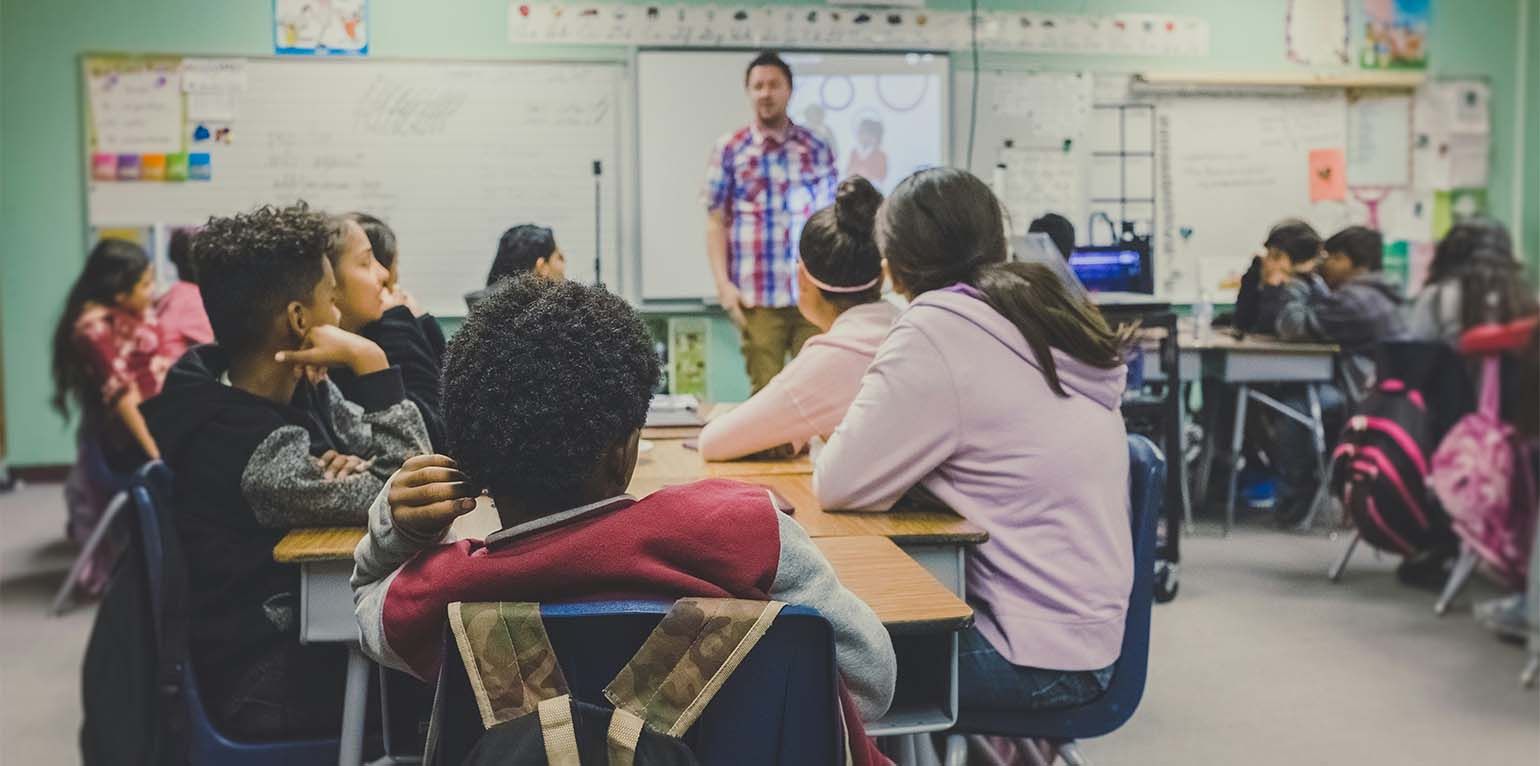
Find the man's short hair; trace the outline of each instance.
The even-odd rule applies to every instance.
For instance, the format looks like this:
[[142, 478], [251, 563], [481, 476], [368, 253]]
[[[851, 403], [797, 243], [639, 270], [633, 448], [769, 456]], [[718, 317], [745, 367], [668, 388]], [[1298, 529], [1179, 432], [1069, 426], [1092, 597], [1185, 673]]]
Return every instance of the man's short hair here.
[[771, 66], [777, 68], [783, 73], [790, 89], [793, 83], [793, 76], [789, 66], [777, 53], [770, 51], [763, 51], [753, 59], [745, 70], [744, 81], [746, 87], [753, 69], [760, 66]]
[[1030, 222], [1028, 233], [1042, 233], [1047, 234], [1065, 259], [1069, 259], [1074, 248], [1075, 238], [1075, 227], [1066, 217], [1056, 213], [1048, 213]]
[[606, 449], [643, 426], [652, 392], [659, 378], [659, 361], [644, 322], [624, 300], [602, 289], [571, 281], [551, 281], [527, 273], [507, 280], [476, 305], [447, 347], [443, 381], [448, 451], [468, 477], [497, 496], [548, 495], [574, 489], [591, 475]]
[[1264, 243], [1265, 247], [1277, 249], [1285, 253], [1293, 264], [1306, 263], [1316, 258], [1319, 254], [1322, 242], [1320, 236], [1309, 224], [1299, 220], [1291, 219], [1275, 225], [1270, 231]]
[[336, 221], [299, 203], [286, 207], [262, 206], [247, 213], [211, 218], [194, 239], [194, 255], [202, 300], [217, 342], [233, 354], [261, 349], [274, 320], [291, 301], [308, 302], [325, 272], [323, 261], [340, 231]]
[[1383, 237], [1380, 232], [1363, 226], [1350, 226], [1331, 236], [1324, 244], [1324, 248], [1327, 253], [1341, 253], [1347, 256], [1356, 268], [1372, 271], [1381, 271], [1383, 258]]

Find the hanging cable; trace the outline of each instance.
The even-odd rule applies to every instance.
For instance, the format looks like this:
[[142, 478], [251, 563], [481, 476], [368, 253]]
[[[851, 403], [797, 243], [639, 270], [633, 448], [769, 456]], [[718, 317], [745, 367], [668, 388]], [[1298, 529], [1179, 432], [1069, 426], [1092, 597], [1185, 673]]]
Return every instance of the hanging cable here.
[[965, 169], [972, 173], [973, 164], [974, 144], [976, 132], [980, 71], [978, 33], [979, 11], [978, 0], [970, 0], [970, 36], [972, 77], [970, 101], [968, 138]]

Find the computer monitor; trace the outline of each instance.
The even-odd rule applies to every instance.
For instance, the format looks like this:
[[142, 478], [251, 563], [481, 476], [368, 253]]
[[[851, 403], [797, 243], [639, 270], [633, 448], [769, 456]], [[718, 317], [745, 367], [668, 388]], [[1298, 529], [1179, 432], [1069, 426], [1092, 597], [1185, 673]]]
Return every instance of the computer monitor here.
[[1111, 292], [1153, 294], [1154, 284], [1149, 245], [1147, 241], [1137, 240], [1111, 245], [1087, 246], [1075, 247], [1068, 261], [1071, 269], [1088, 290], [1095, 292]]

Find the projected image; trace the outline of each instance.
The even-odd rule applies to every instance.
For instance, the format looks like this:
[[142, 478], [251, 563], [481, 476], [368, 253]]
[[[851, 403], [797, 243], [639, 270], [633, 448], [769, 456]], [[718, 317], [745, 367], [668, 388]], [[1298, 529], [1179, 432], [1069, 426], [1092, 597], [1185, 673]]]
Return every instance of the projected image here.
[[788, 109], [792, 118], [824, 140], [834, 153], [842, 177], [863, 175], [885, 193], [913, 171], [944, 164], [946, 141], [946, 58], [923, 53], [899, 56], [790, 55], [786, 57], [795, 74], [795, 88]]

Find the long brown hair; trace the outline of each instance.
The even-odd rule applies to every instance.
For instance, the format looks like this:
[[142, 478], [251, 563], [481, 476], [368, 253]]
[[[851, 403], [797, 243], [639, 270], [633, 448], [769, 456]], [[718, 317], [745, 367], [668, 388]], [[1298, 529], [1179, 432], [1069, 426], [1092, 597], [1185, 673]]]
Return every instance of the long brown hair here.
[[51, 404], [61, 415], [67, 416], [72, 399], [87, 415], [100, 408], [100, 400], [95, 394], [95, 388], [99, 385], [89, 361], [75, 345], [74, 326], [88, 304], [113, 305], [120, 294], [132, 291], [150, 265], [149, 256], [139, 244], [123, 240], [103, 239], [92, 249], [80, 274], [70, 289], [53, 334], [52, 353], [52, 368], [54, 388]]
[[992, 308], [1014, 324], [1031, 349], [1050, 388], [1061, 397], [1069, 396], [1061, 384], [1051, 349], [1056, 349], [1083, 363], [1102, 370], [1121, 366], [1131, 329], [1113, 332], [1093, 303], [1070, 292], [1049, 267], [1033, 263], [1008, 263], [1003, 208], [988, 186], [969, 172], [952, 168], [922, 170], [899, 183], [878, 212], [877, 241], [896, 285], [913, 296], [959, 283], [975, 288]]

